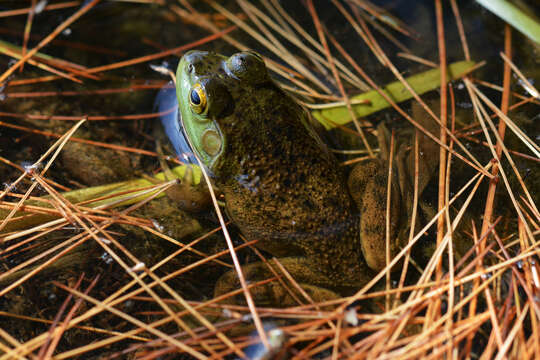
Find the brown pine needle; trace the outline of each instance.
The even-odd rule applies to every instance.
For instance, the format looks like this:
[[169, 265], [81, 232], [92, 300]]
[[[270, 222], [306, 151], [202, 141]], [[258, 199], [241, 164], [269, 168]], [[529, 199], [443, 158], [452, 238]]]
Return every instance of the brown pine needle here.
[[317, 14], [314, 6], [312, 0], [308, 0], [307, 4], [309, 10], [312, 15], [319, 37], [320, 41], [324, 48], [326, 56], [335, 80], [337, 83], [342, 96], [344, 100], [350, 115], [361, 138], [370, 156], [374, 157], [373, 152], [357, 119], [352, 109], [350, 101], [346, 93], [338, 74], [334, 63], [334, 59], [331, 53], [327, 42], [326, 37], [321, 25], [319, 18]]
[[[44, 11], [57, 10], [66, 8], [79, 6], [81, 3], [81, 1], [68, 1], [70, 2], [57, 3], [48, 5], [43, 8]], [[27, 14], [33, 11], [31, 6], [28, 8], [24, 8], [13, 10], [8, 10], [0, 12], [0, 18], [4, 17], [8, 17]]]
[[45, 46], [66, 28], [84, 14], [95, 6], [100, 0], [93, 0], [87, 4], [67, 19], [54, 30], [51, 34], [46, 37], [35, 47], [27, 53], [18, 61], [7, 70], [0, 76], [0, 83], [4, 82], [10, 74], [11, 74], [20, 66], [29, 59], [41, 49]]

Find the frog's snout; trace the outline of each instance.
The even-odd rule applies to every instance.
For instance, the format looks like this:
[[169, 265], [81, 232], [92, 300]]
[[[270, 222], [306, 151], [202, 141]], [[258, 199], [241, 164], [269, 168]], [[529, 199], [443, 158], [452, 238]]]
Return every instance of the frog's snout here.
[[[217, 73], [220, 67], [224, 57], [212, 52], [195, 50], [191, 50], [184, 54], [183, 58], [182, 58], [180, 67], [185, 71], [186, 75], [193, 76], [200, 76]], [[192, 78], [192, 80], [197, 80], [196, 78]]]
[[184, 71], [189, 74], [192, 74], [196, 72], [196, 70], [200, 70], [200, 64], [204, 64], [205, 58], [207, 58], [209, 53], [205, 51], [192, 50], [185, 53], [181, 61], [182, 62]]

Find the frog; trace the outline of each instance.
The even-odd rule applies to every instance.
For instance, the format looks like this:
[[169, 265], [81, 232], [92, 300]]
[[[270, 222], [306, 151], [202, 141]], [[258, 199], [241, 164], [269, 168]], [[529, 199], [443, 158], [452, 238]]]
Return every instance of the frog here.
[[[222, 193], [227, 215], [247, 241], [258, 240], [256, 247], [267, 252], [279, 261], [297, 282], [310, 289], [311, 293], [332, 297], [356, 289], [371, 280], [375, 273], [386, 266], [386, 211], [388, 160], [385, 154], [357, 165], [347, 178], [342, 168], [321, 138], [308, 111], [272, 79], [261, 55], [251, 50], [241, 51], [228, 57], [214, 52], [193, 50], [184, 54], [178, 66], [176, 77], [176, 87], [183, 131], [191, 148], [212, 179], [212, 184]], [[406, 223], [399, 187], [399, 180], [396, 175], [391, 187], [390, 227], [391, 243], [390, 253], [394, 255], [401, 248], [398, 231]], [[261, 279], [271, 276], [267, 266], [259, 262], [242, 266], [248, 280]], [[216, 295], [232, 290], [238, 286], [235, 273], [229, 271], [219, 279], [215, 289]], [[377, 127], [382, 153], [387, 153], [388, 135], [385, 127]]]

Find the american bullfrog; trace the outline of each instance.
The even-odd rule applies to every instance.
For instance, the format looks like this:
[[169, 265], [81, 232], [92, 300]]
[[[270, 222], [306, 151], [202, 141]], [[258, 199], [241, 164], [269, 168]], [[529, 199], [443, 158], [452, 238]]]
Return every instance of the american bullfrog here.
[[[374, 271], [385, 267], [385, 235], [387, 167], [381, 159], [374, 159], [354, 168], [347, 182], [341, 169], [313, 127], [308, 112], [272, 80], [261, 56], [251, 51], [243, 51], [227, 57], [212, 52], [190, 51], [183, 56], [177, 71], [177, 93], [184, 132], [192, 149], [212, 176], [214, 183], [224, 196], [227, 214], [248, 240], [260, 240], [256, 245], [277, 258], [299, 283], [330, 289], [356, 288], [370, 280]], [[397, 181], [393, 181], [391, 225], [392, 238], [396, 239], [397, 229], [404, 223]], [[247, 277], [261, 277], [266, 276], [265, 264], [255, 263], [246, 267]], [[218, 282], [219, 292], [228, 290], [235, 274], [227, 274]], [[392, 253], [399, 245], [393, 240]]]

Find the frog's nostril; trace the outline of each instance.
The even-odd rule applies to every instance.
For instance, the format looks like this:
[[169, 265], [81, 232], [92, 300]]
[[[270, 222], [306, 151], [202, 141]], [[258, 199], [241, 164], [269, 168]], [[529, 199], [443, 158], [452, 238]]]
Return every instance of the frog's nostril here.
[[204, 51], [192, 50], [184, 54], [182, 62], [185, 64], [185, 71], [189, 74], [194, 74], [202, 68], [205, 67], [208, 62], [208, 52]]

